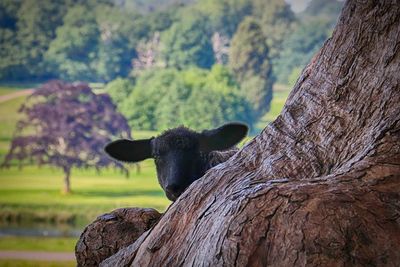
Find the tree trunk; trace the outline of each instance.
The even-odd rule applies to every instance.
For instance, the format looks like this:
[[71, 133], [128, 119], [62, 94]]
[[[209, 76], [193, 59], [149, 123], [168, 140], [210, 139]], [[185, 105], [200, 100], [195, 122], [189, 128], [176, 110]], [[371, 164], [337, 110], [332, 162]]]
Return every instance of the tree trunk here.
[[64, 172], [65, 176], [64, 177], [64, 181], [63, 194], [69, 194], [71, 193], [70, 180], [71, 169], [69, 168], [64, 168]]
[[76, 245], [75, 252], [77, 262], [77, 266], [97, 266], [105, 259], [116, 253], [119, 249], [126, 247], [132, 243], [153, 226], [162, 215], [153, 209], [125, 208], [122, 209], [118, 209], [110, 213], [99, 216], [94, 222], [87, 226], [81, 235], [79, 240]]
[[303, 71], [287, 101], [281, 115], [228, 161], [213, 168], [202, 178], [191, 185], [177, 201], [173, 203], [158, 223], [134, 243], [103, 262], [102, 266], [327, 266], [398, 266], [400, 262], [400, 20], [400, 1], [350, 0], [345, 5], [333, 35]]

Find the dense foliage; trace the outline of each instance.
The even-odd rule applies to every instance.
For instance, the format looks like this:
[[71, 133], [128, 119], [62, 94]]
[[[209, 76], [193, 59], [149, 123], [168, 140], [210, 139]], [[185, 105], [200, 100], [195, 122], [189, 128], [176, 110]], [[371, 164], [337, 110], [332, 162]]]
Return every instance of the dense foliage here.
[[251, 17], [246, 17], [241, 23], [235, 35], [233, 36], [231, 46], [229, 57], [229, 65], [235, 75], [240, 83], [242, 88], [245, 93], [244, 95], [249, 101], [258, 115], [261, 115], [263, 111], [268, 111], [270, 102], [272, 98], [272, 72], [269, 54], [269, 50], [266, 44], [266, 40], [262, 33], [262, 29], [256, 20]]
[[330, 22], [324, 18], [311, 18], [303, 21], [299, 24], [295, 26], [295, 31], [289, 35], [287, 37], [283, 43], [280, 59], [274, 66], [277, 80], [282, 83], [294, 84], [290, 82], [292, 73], [299, 74], [298, 69], [304, 67], [327, 39], [331, 34], [331, 28], [329, 25]]
[[40, 165], [47, 164], [62, 169], [66, 176], [65, 192], [70, 191], [69, 176], [73, 167], [81, 168], [94, 167], [98, 170], [105, 167], [113, 166], [127, 172], [123, 165], [113, 161], [103, 152], [104, 145], [117, 137], [130, 138], [130, 129], [124, 117], [116, 111], [110, 97], [106, 94], [94, 94], [89, 86], [85, 84], [70, 84], [58, 81], [51, 81], [35, 91], [21, 107], [20, 111], [24, 116], [17, 125], [10, 149], [2, 165], [8, 166], [14, 161], [18, 161], [20, 166], [27, 162], [34, 162]]
[[[57, 1], [3, 0], [0, 4], [0, 81], [45, 80], [53, 78], [71, 81], [101, 82], [109, 83], [107, 91], [112, 95], [116, 105], [128, 118], [131, 126], [143, 129], [157, 129], [171, 126], [175, 123], [210, 126], [225, 120], [244, 120], [251, 124], [269, 110], [269, 104], [272, 98], [272, 86], [275, 81], [288, 84], [292, 83], [315, 52], [329, 36], [342, 4], [336, 1], [312, 0], [304, 12], [295, 15], [284, 0], [150, 0], [102, 1], [61, 0]], [[222, 70], [224, 79], [216, 81], [212, 80], [218, 69]], [[226, 83], [225, 77], [235, 82]]]
[[206, 16], [197, 14], [195, 13], [188, 16], [182, 16], [179, 21], [175, 22], [169, 29], [164, 32], [162, 40], [163, 46], [162, 53], [167, 66], [183, 69], [187, 66], [193, 65], [202, 68], [210, 68], [214, 63], [214, 58], [211, 41], [207, 18]]
[[148, 71], [144, 73], [134, 82], [127, 80], [119, 79], [110, 83], [106, 87], [107, 91], [118, 106], [120, 111], [125, 115], [133, 129], [162, 130], [183, 125], [199, 130], [215, 127], [227, 121], [238, 121], [247, 122], [250, 126], [253, 121], [253, 115], [251, 105], [240, 92], [239, 87], [226, 67], [219, 65], [215, 65], [210, 71], [198, 68], [193, 68], [183, 71], [171, 68], [161, 69], [157, 71]]

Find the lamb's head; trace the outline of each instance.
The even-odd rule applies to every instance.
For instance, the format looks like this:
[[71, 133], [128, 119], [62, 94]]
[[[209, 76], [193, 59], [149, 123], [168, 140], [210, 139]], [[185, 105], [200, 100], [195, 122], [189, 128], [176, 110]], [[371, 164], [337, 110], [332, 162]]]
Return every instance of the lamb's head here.
[[118, 140], [110, 143], [105, 147], [105, 151], [112, 157], [118, 160], [128, 162], [138, 162], [148, 158], [154, 158], [159, 182], [169, 200], [175, 201], [190, 184], [205, 174], [209, 165], [207, 161], [209, 160], [208, 154], [213, 151], [219, 151], [228, 149], [240, 142], [247, 134], [248, 128], [245, 124], [237, 123], [229, 123], [215, 129], [210, 130], [206, 130], [200, 133], [196, 132], [184, 127], [180, 127], [168, 130], [163, 133], [159, 136], [154, 138], [139, 140]]

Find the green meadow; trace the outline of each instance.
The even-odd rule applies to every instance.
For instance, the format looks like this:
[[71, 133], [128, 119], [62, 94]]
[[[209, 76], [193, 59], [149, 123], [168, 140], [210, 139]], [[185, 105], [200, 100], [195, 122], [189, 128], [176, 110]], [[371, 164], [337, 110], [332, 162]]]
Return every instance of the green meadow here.
[[21, 169], [14, 167], [0, 171], [0, 213], [3, 221], [14, 222], [25, 221], [59, 223], [73, 223], [84, 224], [94, 219], [97, 215], [121, 207], [152, 207], [162, 211], [168, 206], [169, 202], [164, 196], [163, 192], [159, 187], [155, 174], [153, 163], [149, 160], [141, 164], [141, 169], [139, 175], [132, 167], [129, 178], [117, 171], [109, 169], [98, 173], [94, 170], [73, 170], [71, 181], [73, 194], [65, 195], [61, 193], [63, 174], [60, 170], [44, 167], [28, 166]]
[[9, 250], [34, 251], [62, 252], [71, 252], [76, 244], [76, 238], [68, 237], [50, 237], [46, 238], [46, 242], [43, 242], [43, 237], [2, 237], [0, 240], [0, 250]]
[[0, 96], [3, 95], [5, 95], [15, 92], [15, 89], [14, 88], [10, 88], [4, 87], [5, 88], [1, 88], [0, 92]]
[[[0, 227], [23, 227], [35, 225], [43, 225], [60, 229], [61, 234], [63, 228], [82, 230], [85, 225], [93, 220], [99, 215], [120, 207], [152, 207], [163, 213], [171, 202], [166, 198], [157, 181], [153, 160], [147, 160], [140, 164], [140, 173], [135, 166], [129, 166], [130, 174], [128, 178], [118, 171], [111, 169], [104, 170], [99, 173], [92, 169], [84, 170], [74, 169], [71, 178], [72, 194], [64, 195], [61, 192], [63, 181], [63, 174], [61, 170], [50, 167], [25, 166], [21, 169], [15, 166], [8, 169], [0, 169]], [[0, 237], [0, 250], [29, 250], [52, 251], [68, 251], [72, 253], [77, 237], [62, 237], [52, 238], [46, 237], [10, 236], [8, 237]], [[0, 103], [0, 160], [2, 161], [8, 150], [16, 122], [21, 117], [17, 112], [19, 107], [24, 101], [25, 97], [20, 97]], [[277, 86], [275, 90], [270, 112], [264, 116], [258, 125], [260, 129], [273, 120], [280, 112], [289, 92], [287, 88]], [[14, 261], [0, 260], [0, 266], [56, 266], [48, 262], [38, 263], [34, 265], [25, 261]], [[134, 138], [146, 138], [156, 135], [156, 132], [134, 130], [132, 134]], [[15, 88], [8, 88], [0, 87], [0, 95], [12, 93]]]

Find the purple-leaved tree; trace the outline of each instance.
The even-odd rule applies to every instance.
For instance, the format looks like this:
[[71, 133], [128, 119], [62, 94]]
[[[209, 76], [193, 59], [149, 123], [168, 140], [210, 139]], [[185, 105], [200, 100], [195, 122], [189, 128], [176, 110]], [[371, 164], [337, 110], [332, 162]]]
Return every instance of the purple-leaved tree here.
[[94, 94], [89, 86], [83, 83], [75, 84], [66, 83], [61, 81], [52, 81], [43, 85], [27, 98], [26, 102], [21, 107], [19, 111], [25, 115], [17, 124], [10, 149], [3, 163], [3, 167], [8, 167], [17, 162], [21, 166], [28, 162], [40, 165], [50, 165], [62, 169], [65, 175], [63, 193], [71, 193], [70, 180], [70, 175], [73, 167], [80, 168], [94, 167], [98, 170], [105, 167], [117, 167], [127, 174], [128, 170], [121, 164], [110, 159], [103, 151], [104, 146], [114, 138], [130, 138], [130, 129], [125, 118], [117, 112], [115, 106], [107, 94]]

